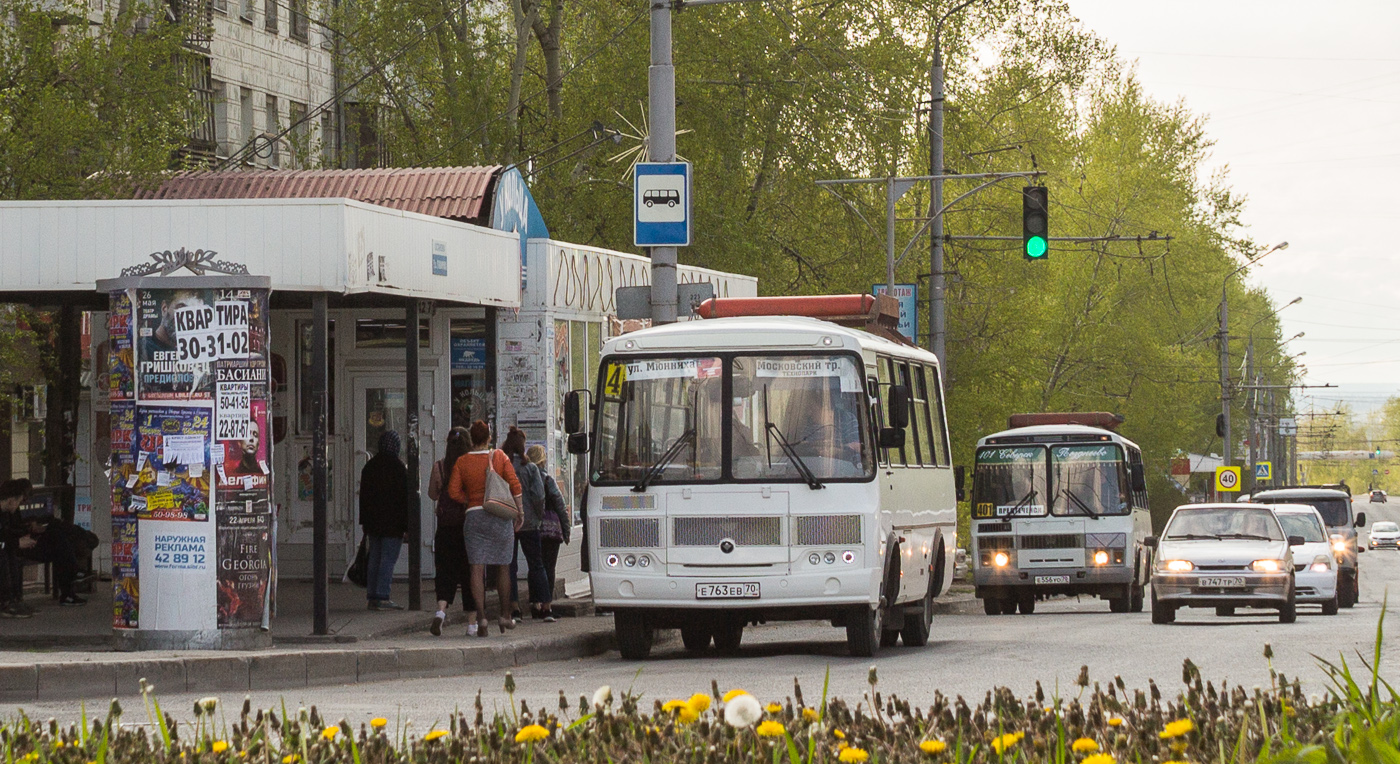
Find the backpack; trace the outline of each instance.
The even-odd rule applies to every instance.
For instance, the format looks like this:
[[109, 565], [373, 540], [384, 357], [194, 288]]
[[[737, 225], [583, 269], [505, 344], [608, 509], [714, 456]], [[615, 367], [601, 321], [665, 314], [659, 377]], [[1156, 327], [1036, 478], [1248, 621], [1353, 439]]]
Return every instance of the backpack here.
[[447, 486], [451, 479], [451, 472], [452, 466], [446, 464], [446, 459], [439, 463], [443, 482], [435, 510], [435, 513], [439, 526], [459, 527], [464, 525], [466, 506], [452, 498]]

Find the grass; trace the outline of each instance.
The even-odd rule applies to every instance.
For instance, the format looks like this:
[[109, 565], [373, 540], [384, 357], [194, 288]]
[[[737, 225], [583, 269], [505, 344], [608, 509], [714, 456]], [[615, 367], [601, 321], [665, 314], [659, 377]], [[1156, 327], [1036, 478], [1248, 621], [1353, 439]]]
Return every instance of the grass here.
[[131, 720], [115, 700], [103, 719], [89, 718], [85, 709], [76, 722], [38, 721], [20, 712], [0, 723], [0, 764], [200, 764], [358, 764], [488, 762], [672, 763], [857, 764], [864, 762], [928, 762], [932, 764], [1110, 764], [1117, 762], [1185, 762], [1229, 764], [1400, 764], [1400, 695], [1380, 675], [1384, 607], [1372, 654], [1318, 661], [1330, 681], [1326, 693], [1306, 698], [1299, 683], [1274, 669], [1269, 647], [1270, 687], [1247, 688], [1204, 680], [1192, 661], [1184, 661], [1181, 689], [1167, 698], [1155, 682], [1130, 691], [1119, 676], [1106, 683], [1092, 681], [1086, 665], [1067, 696], [1047, 695], [1039, 685], [1032, 697], [1020, 698], [1006, 688], [995, 688], [974, 702], [937, 693], [926, 708], [880, 692], [877, 668], [871, 667], [868, 690], [858, 698], [828, 697], [825, 681], [820, 698], [809, 703], [796, 680], [792, 695], [781, 700], [759, 699], [712, 682], [707, 692], [665, 703], [656, 698], [649, 707], [630, 689], [615, 696], [608, 687], [572, 703], [561, 692], [555, 708], [532, 708], [514, 697], [514, 677], [505, 676], [510, 708], [487, 715], [478, 692], [471, 712], [454, 712], [445, 726], [423, 729], [406, 720], [377, 719], [359, 727], [325, 719], [316, 708], [254, 709], [246, 698], [232, 720], [214, 697], [195, 702], [193, 723], [177, 723], [143, 682], [143, 719]]

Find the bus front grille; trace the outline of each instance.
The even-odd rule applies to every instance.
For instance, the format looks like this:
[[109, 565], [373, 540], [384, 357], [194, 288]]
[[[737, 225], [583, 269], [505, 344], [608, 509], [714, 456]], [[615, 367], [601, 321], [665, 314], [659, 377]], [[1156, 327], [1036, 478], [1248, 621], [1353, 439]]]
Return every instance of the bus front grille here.
[[1020, 536], [1020, 548], [1025, 549], [1060, 549], [1079, 548], [1083, 547], [1084, 541], [1082, 534], [1037, 534]]
[[777, 546], [782, 544], [781, 529], [781, 518], [777, 516], [744, 517], [674, 517], [673, 522], [673, 545], [678, 546], [715, 546], [725, 539], [730, 539], [738, 546]]
[[818, 515], [814, 516], [797, 516], [793, 518], [793, 546], [850, 545], [855, 545], [861, 542], [862, 521], [860, 515]]
[[599, 548], [651, 548], [660, 547], [659, 519], [654, 518], [604, 518], [599, 521]]

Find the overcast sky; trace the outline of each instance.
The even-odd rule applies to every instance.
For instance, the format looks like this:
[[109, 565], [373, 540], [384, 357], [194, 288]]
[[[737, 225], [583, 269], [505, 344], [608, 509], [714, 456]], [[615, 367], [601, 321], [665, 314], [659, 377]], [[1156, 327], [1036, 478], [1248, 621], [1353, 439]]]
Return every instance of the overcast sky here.
[[1288, 346], [1292, 352], [1303, 351], [1308, 383], [1340, 382], [1357, 398], [1400, 386], [1400, 172], [1400, 0], [1267, 1], [1251, 0], [1069, 0], [1071, 10], [1090, 28], [1116, 47], [1121, 58], [1134, 63], [1147, 92], [1162, 102], [1183, 99], [1192, 111], [1208, 116], [1207, 131], [1216, 142], [1211, 166], [1229, 166], [1232, 187], [1249, 198], [1244, 217], [1251, 237], [1265, 245], [1287, 240], [1291, 247], [1266, 257], [1249, 276], [1251, 283], [1266, 286], [1279, 306], [1301, 295], [1304, 301], [1281, 312], [1285, 336], [1306, 332]]

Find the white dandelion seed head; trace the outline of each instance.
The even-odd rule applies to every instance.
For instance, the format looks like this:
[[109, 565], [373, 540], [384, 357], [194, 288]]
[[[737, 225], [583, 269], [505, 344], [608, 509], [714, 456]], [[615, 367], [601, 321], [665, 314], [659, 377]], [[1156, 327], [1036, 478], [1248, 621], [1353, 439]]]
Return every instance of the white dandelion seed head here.
[[726, 723], [735, 728], [746, 728], [751, 727], [763, 718], [763, 709], [758, 700], [750, 695], [741, 695], [726, 703], [724, 709], [724, 719]]
[[612, 700], [612, 692], [609, 685], [603, 685], [598, 688], [593, 695], [592, 704], [595, 709], [601, 709], [611, 704]]

